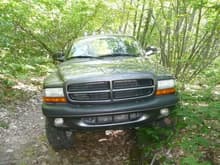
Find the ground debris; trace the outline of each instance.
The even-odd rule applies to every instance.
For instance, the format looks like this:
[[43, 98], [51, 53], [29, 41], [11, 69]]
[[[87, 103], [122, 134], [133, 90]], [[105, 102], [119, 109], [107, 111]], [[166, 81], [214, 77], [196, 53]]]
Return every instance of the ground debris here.
[[129, 154], [134, 138], [130, 135], [132, 131], [110, 130], [99, 132], [90, 132], [76, 133], [75, 141], [78, 141], [73, 148], [69, 150], [65, 150], [58, 152], [53, 151], [49, 145], [45, 136], [44, 123], [45, 119], [41, 111], [41, 91], [39, 91], [39, 86], [34, 86], [41, 84], [32, 79], [31, 84], [20, 82], [14, 88], [25, 91], [29, 97], [26, 99], [17, 100], [7, 105], [7, 110], [4, 106], [0, 108], [0, 121], [3, 121], [8, 124], [8, 129], [0, 127], [0, 164], [31, 164], [35, 165], [42, 164], [46, 165], [51, 164], [58, 165], [62, 164], [67, 165], [71, 164], [76, 165], [100, 165], [104, 164], [106, 165], [111, 164], [117, 165], [128, 164], [129, 158]]

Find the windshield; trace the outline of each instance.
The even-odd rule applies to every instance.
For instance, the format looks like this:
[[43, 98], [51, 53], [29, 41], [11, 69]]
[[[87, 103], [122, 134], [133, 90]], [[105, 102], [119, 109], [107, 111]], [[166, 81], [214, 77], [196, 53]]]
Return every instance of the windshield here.
[[119, 55], [122, 56], [136, 56], [140, 54], [141, 54], [141, 49], [138, 44], [134, 39], [135, 38], [124, 36], [107, 36], [103, 37], [94, 37], [81, 40], [77, 42], [73, 45], [71, 50], [67, 58], [82, 57], [80, 58], [93, 57], [115, 56]]

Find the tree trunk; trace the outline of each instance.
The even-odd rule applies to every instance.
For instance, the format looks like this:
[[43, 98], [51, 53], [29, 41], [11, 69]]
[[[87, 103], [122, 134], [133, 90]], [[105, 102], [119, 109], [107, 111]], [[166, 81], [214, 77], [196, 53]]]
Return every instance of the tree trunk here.
[[140, 32], [142, 24], [144, 14], [145, 6], [145, 0], [143, 0], [142, 8], [139, 22], [138, 27], [138, 29], [136, 37], [139, 41], [140, 36]]
[[135, 36], [137, 23], [137, 16], [139, 4], [139, 0], [137, 0], [137, 3], [135, 9], [135, 13], [133, 23], [133, 36]]

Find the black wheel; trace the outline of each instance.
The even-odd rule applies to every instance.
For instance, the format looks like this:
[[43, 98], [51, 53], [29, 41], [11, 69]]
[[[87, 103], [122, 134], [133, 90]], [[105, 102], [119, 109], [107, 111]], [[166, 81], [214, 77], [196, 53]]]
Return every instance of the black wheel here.
[[49, 118], [46, 118], [46, 135], [49, 143], [52, 147], [55, 150], [68, 149], [72, 147], [73, 145], [73, 136], [72, 132], [68, 132], [64, 130], [57, 128], [53, 125], [53, 119]]

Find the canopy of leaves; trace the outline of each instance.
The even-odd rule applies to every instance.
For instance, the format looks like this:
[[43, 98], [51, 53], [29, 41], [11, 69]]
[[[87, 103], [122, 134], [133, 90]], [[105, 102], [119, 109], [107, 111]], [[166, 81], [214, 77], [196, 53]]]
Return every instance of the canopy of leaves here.
[[189, 1], [181, 0], [173, 0], [169, 1], [165, 0], [148, 1], [144, 0], [132, 0], [128, 1], [124, 0], [120, 1], [112, 0], [108, 1], [102, 0], [41, 0], [37, 1], [33, 0], [19, 1], [11, 0], [5, 0], [0, 2], [0, 45], [1, 49], [0, 56], [1, 62], [0, 71], [5, 72], [4, 68], [12, 68], [11, 70], [23, 69], [20, 65], [24, 63], [35, 67], [36, 64], [30, 63], [30, 59], [36, 58], [42, 61], [51, 57], [57, 52], [64, 51], [71, 45], [75, 38], [81, 36], [86, 32], [88, 33], [106, 31], [104, 32], [123, 33], [135, 36], [144, 47], [154, 45], [161, 48], [161, 54], [158, 59], [162, 64], [170, 69], [178, 79], [185, 81], [190, 80], [203, 70], [207, 66], [219, 55], [220, 25], [220, 5], [218, 0], [193, 0]]

